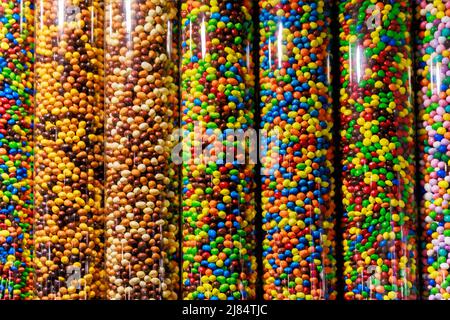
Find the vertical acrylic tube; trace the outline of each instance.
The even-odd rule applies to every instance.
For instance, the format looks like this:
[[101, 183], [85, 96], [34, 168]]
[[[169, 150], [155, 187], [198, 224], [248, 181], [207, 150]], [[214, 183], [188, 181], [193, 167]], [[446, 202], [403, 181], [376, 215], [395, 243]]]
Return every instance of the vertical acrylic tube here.
[[[255, 168], [254, 150], [249, 150], [257, 144], [254, 128], [254, 93], [255, 81], [252, 57], [253, 26], [251, 1], [209, 0], [196, 1], [182, 0], [181, 8], [181, 123], [184, 146], [182, 172], [182, 298], [190, 300], [239, 300], [255, 298], [256, 265], [255, 248]], [[249, 160], [243, 152], [250, 152]]]
[[178, 14], [176, 0], [106, 0], [105, 77], [105, 165], [106, 269], [108, 280], [108, 299], [154, 300], [177, 299], [179, 291], [178, 209], [176, 205], [179, 193], [176, 169], [171, 160], [172, 142], [171, 136], [178, 121], [178, 50], [176, 40]]
[[449, 67], [450, 47], [450, 1], [424, 1], [416, 0], [416, 13], [419, 26], [417, 56], [418, 69], [417, 74], [419, 88], [418, 92], [419, 110], [419, 134], [421, 181], [421, 204], [420, 208], [422, 228], [422, 295], [425, 299], [436, 300], [450, 300], [450, 277], [449, 273], [450, 255], [450, 210], [449, 206], [450, 194], [450, 172], [448, 168], [450, 161], [450, 71]]
[[330, 68], [330, 7], [328, 2], [315, 0], [305, 1], [280, 0], [272, 1], [260, 0], [260, 69], [261, 127], [268, 135], [266, 155], [270, 161], [262, 163], [262, 201], [264, 238], [263, 243], [263, 299], [272, 300], [334, 299], [336, 295], [335, 237], [335, 218], [333, 165], [332, 114]]
[[415, 175], [414, 112], [411, 87], [412, 47], [410, 31], [412, 11], [412, 5], [407, 1], [380, 1], [340, 0], [339, 5], [341, 85], [340, 100], [342, 175], [343, 233], [344, 299], [355, 300], [369, 299], [384, 300], [413, 299], [417, 298], [416, 277], [417, 254], [416, 235], [417, 211], [415, 201]]
[[37, 0], [35, 81], [36, 85], [35, 134], [35, 244], [35, 292], [38, 299], [97, 299], [104, 297], [104, 270], [102, 198], [103, 158], [103, 26], [104, 13], [102, 1], [92, 0]]
[[0, 300], [30, 299], [33, 293], [32, 264], [31, 250], [32, 246], [33, 214], [32, 202], [33, 198], [32, 192], [33, 158], [32, 146], [33, 142], [32, 122], [33, 108], [34, 26], [34, 1], [13, 0], [0, 2], [0, 21], [2, 25], [0, 32], [0, 203]]

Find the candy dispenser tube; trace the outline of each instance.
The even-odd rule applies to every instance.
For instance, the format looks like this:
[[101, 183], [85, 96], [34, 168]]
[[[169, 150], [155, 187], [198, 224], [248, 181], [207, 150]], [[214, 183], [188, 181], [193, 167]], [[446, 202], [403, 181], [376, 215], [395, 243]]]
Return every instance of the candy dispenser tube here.
[[108, 278], [108, 299], [152, 300], [177, 299], [179, 292], [178, 209], [176, 205], [178, 194], [177, 167], [171, 162], [172, 141], [171, 136], [178, 122], [178, 50], [176, 41], [177, 23], [177, 3], [171, 0], [107, 0], [106, 4], [105, 77], [105, 161], [106, 271]]
[[[229, 140], [230, 132], [248, 133], [254, 126], [254, 91], [255, 81], [252, 57], [253, 27], [252, 19], [253, 9], [250, 1], [205, 0], [201, 1], [183, 0], [181, 6], [181, 126], [185, 147], [182, 169], [182, 298], [189, 300], [242, 300], [255, 298], [256, 267], [255, 246], [255, 164], [241, 158], [228, 161], [225, 156], [229, 149], [235, 150], [242, 141]], [[208, 145], [197, 155], [195, 151], [203, 145]], [[248, 151], [249, 145], [245, 143], [241, 147]], [[206, 139], [208, 143], [202, 145], [202, 139]]]
[[0, 300], [31, 299], [33, 291], [32, 244], [33, 218], [33, 196], [32, 192], [33, 158], [33, 134], [32, 130], [33, 100], [34, 28], [34, 1], [16, 1], [0, 2], [0, 21], [2, 25], [0, 33], [0, 172], [1, 179], [0, 184]]
[[261, 128], [268, 132], [267, 155], [271, 160], [273, 151], [279, 153], [279, 161], [271, 163], [262, 162], [262, 202], [264, 239], [263, 244], [263, 298], [269, 300], [311, 300], [336, 298], [335, 233], [335, 220], [333, 164], [333, 130], [330, 68], [331, 55], [330, 50], [330, 7], [327, 1], [309, 1], [273, 0], [259, 2], [260, 28], [260, 66]]
[[344, 277], [344, 298], [351, 300], [375, 299], [380, 300], [417, 299], [416, 273], [417, 257], [417, 236], [416, 232], [417, 212], [415, 201], [415, 169], [414, 112], [411, 89], [412, 47], [410, 32], [412, 5], [407, 1], [376, 1], [344, 0], [339, 3], [341, 84], [340, 105], [342, 169], [342, 202], [344, 213], [342, 221]]
[[422, 229], [421, 255], [422, 267], [422, 297], [431, 300], [450, 300], [450, 276], [448, 271], [450, 262], [450, 212], [448, 203], [450, 199], [450, 175], [448, 169], [450, 154], [448, 147], [450, 139], [450, 91], [449, 87], [450, 83], [449, 59], [450, 53], [450, 1], [416, 1], [416, 15], [419, 26], [417, 43], [418, 47], [416, 51], [418, 67], [417, 73], [419, 89], [417, 94], [419, 105], [419, 129], [418, 133], [420, 150], [420, 176], [421, 196], [420, 209]]
[[35, 215], [34, 241], [35, 251], [34, 262], [36, 270], [35, 281], [35, 295], [37, 299], [53, 300], [103, 299], [106, 288], [104, 281], [104, 266], [103, 235], [104, 231], [102, 201], [103, 161], [103, 31], [103, 2], [94, 0], [37, 0], [36, 5], [37, 14], [36, 33], [36, 54], [35, 77], [36, 90], [35, 103]]

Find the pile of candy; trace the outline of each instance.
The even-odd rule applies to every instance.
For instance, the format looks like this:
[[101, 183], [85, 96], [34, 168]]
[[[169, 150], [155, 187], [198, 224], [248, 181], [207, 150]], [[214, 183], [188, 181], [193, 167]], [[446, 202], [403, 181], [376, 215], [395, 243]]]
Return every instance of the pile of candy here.
[[[255, 297], [256, 266], [255, 259], [255, 221], [256, 212], [254, 196], [255, 180], [254, 165], [236, 156], [231, 160], [224, 154], [231, 150], [248, 149], [248, 143], [240, 141], [231, 133], [244, 134], [254, 126], [254, 93], [255, 81], [252, 58], [253, 25], [251, 1], [217, 0], [184, 0], [181, 4], [181, 124], [187, 148], [182, 170], [182, 288], [184, 299], [202, 299], [219, 300], [250, 299]], [[206, 148], [202, 151], [202, 140], [208, 141]]]
[[0, 299], [27, 299], [31, 297], [33, 290], [31, 247], [33, 224], [32, 198], [33, 152], [32, 148], [33, 142], [32, 122], [33, 106], [34, 18], [34, 6], [33, 1], [0, 1]]
[[94, 0], [38, 0], [37, 4], [35, 86], [36, 84], [35, 137], [35, 231], [34, 237], [36, 278], [35, 285], [36, 297], [40, 299], [87, 299], [103, 297], [106, 288], [102, 281], [104, 277], [103, 206], [103, 100], [103, 59], [103, 20], [104, 14], [102, 1]]
[[106, 267], [109, 285], [108, 298], [138, 300], [159, 299], [177, 299], [179, 287], [178, 241], [177, 208], [172, 206], [178, 197], [175, 169], [169, 160], [172, 148], [170, 136], [178, 117], [178, 51], [172, 27], [177, 25], [177, 4], [171, 0], [140, 0], [131, 2], [124, 0], [107, 0], [106, 5], [106, 17], [111, 17], [105, 21], [106, 36], [105, 77], [105, 165]]
[[332, 117], [330, 78], [330, 7], [327, 1], [260, 0], [260, 70], [261, 128], [268, 132], [267, 155], [271, 160], [274, 152], [279, 153], [279, 161], [263, 165], [262, 178], [262, 199], [264, 239], [263, 243], [264, 299], [306, 300], [317, 299], [332, 299], [336, 298], [335, 283], [335, 217], [333, 168]]
[[339, 4], [341, 88], [340, 103], [342, 168], [343, 240], [344, 272], [344, 295], [346, 299], [375, 299], [379, 300], [412, 299], [417, 297], [416, 278], [416, 228], [417, 216], [414, 193], [415, 181], [414, 111], [411, 92], [411, 75], [412, 71], [410, 26], [412, 6], [409, 1], [384, 1], [340, 0]]
[[418, 95], [419, 105], [419, 143], [421, 154], [421, 183], [422, 191], [421, 214], [423, 230], [422, 252], [423, 296], [431, 300], [450, 299], [450, 210], [449, 206], [450, 194], [450, 175], [448, 167], [450, 163], [450, 32], [450, 1], [417, 1], [417, 20], [420, 24], [418, 36], [418, 72], [420, 87]]

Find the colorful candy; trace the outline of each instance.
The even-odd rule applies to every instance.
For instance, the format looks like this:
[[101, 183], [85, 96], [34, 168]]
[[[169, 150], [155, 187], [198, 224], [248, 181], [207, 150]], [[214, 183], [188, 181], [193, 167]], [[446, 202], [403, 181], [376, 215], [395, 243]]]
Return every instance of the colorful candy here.
[[450, 210], [449, 206], [450, 194], [450, 176], [448, 168], [450, 164], [450, 59], [450, 1], [417, 1], [417, 19], [420, 25], [418, 37], [418, 55], [417, 59], [419, 66], [417, 73], [420, 86], [418, 94], [419, 106], [419, 142], [421, 154], [421, 220], [423, 228], [422, 255], [422, 263], [423, 297], [432, 300], [450, 300], [450, 277], [449, 273], [450, 255]]
[[339, 4], [341, 85], [340, 107], [342, 167], [342, 202], [344, 210], [343, 222], [344, 298], [350, 300], [373, 299], [381, 300], [412, 299], [417, 298], [416, 277], [416, 228], [417, 216], [414, 192], [415, 184], [414, 113], [411, 91], [411, 38], [410, 34], [411, 14], [411, 5], [409, 1], [390, 0], [382, 1], [340, 0]]
[[103, 72], [103, 24], [104, 14], [102, 1], [94, 0], [38, 0], [37, 5], [35, 82], [36, 80], [35, 147], [35, 265], [36, 269], [35, 292], [38, 299], [82, 299], [103, 298], [106, 287], [103, 282], [104, 274], [102, 189], [103, 185]]
[[105, 127], [105, 153], [106, 269], [109, 285], [108, 298], [141, 300], [156, 299], [177, 299], [179, 289], [178, 208], [172, 205], [177, 202], [178, 192], [176, 169], [170, 160], [172, 147], [170, 138], [178, 117], [178, 52], [176, 40], [177, 12], [176, 2], [172, 0], [143, 0], [129, 1], [108, 0], [106, 4], [105, 109], [106, 118]]
[[[247, 133], [254, 125], [254, 89], [255, 83], [251, 49], [253, 38], [252, 9], [251, 1], [219, 0], [183, 0], [181, 4], [181, 53], [181, 124], [187, 148], [182, 169], [182, 290], [184, 299], [234, 300], [251, 299], [255, 297], [256, 266], [255, 249], [255, 203], [254, 196], [255, 180], [254, 164], [237, 157], [229, 162], [225, 155], [240, 148], [242, 142], [229, 133]], [[195, 150], [203, 145], [204, 149], [197, 157]]]
[[335, 285], [336, 279], [334, 250], [335, 244], [335, 211], [334, 198], [332, 126], [333, 128], [330, 79], [330, 7], [328, 1], [260, 0], [260, 88], [262, 129], [269, 133], [267, 155], [271, 159], [273, 151], [279, 153], [279, 163], [263, 164], [262, 179], [263, 239], [264, 299], [291, 300], [334, 299], [336, 295]]
[[31, 252], [33, 223], [32, 192], [33, 135], [32, 128], [33, 101], [34, 25], [34, 1], [13, 0], [15, 1], [0, 1], [0, 300], [8, 300], [27, 299], [32, 296], [33, 288]]

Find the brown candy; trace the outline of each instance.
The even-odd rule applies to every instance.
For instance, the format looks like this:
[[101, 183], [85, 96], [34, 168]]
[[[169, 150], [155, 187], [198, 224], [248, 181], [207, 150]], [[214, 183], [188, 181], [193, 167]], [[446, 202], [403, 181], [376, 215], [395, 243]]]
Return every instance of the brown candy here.
[[36, 55], [35, 168], [35, 237], [36, 299], [97, 299], [103, 297], [106, 288], [102, 281], [104, 277], [103, 260], [103, 234], [104, 230], [102, 206], [103, 151], [103, 17], [104, 13], [102, 2], [94, 0], [37, 0]]
[[176, 44], [172, 35], [174, 22], [177, 17], [176, 2], [165, 0], [139, 0], [133, 1], [111, 0], [106, 2], [106, 20], [105, 93], [106, 119], [105, 126], [105, 154], [106, 176], [105, 186], [106, 234], [106, 270], [109, 284], [108, 299], [157, 299], [177, 299], [179, 287], [178, 245], [177, 240], [178, 229], [177, 212], [177, 170], [170, 160], [172, 146], [171, 137], [178, 115], [177, 59], [178, 55]]

